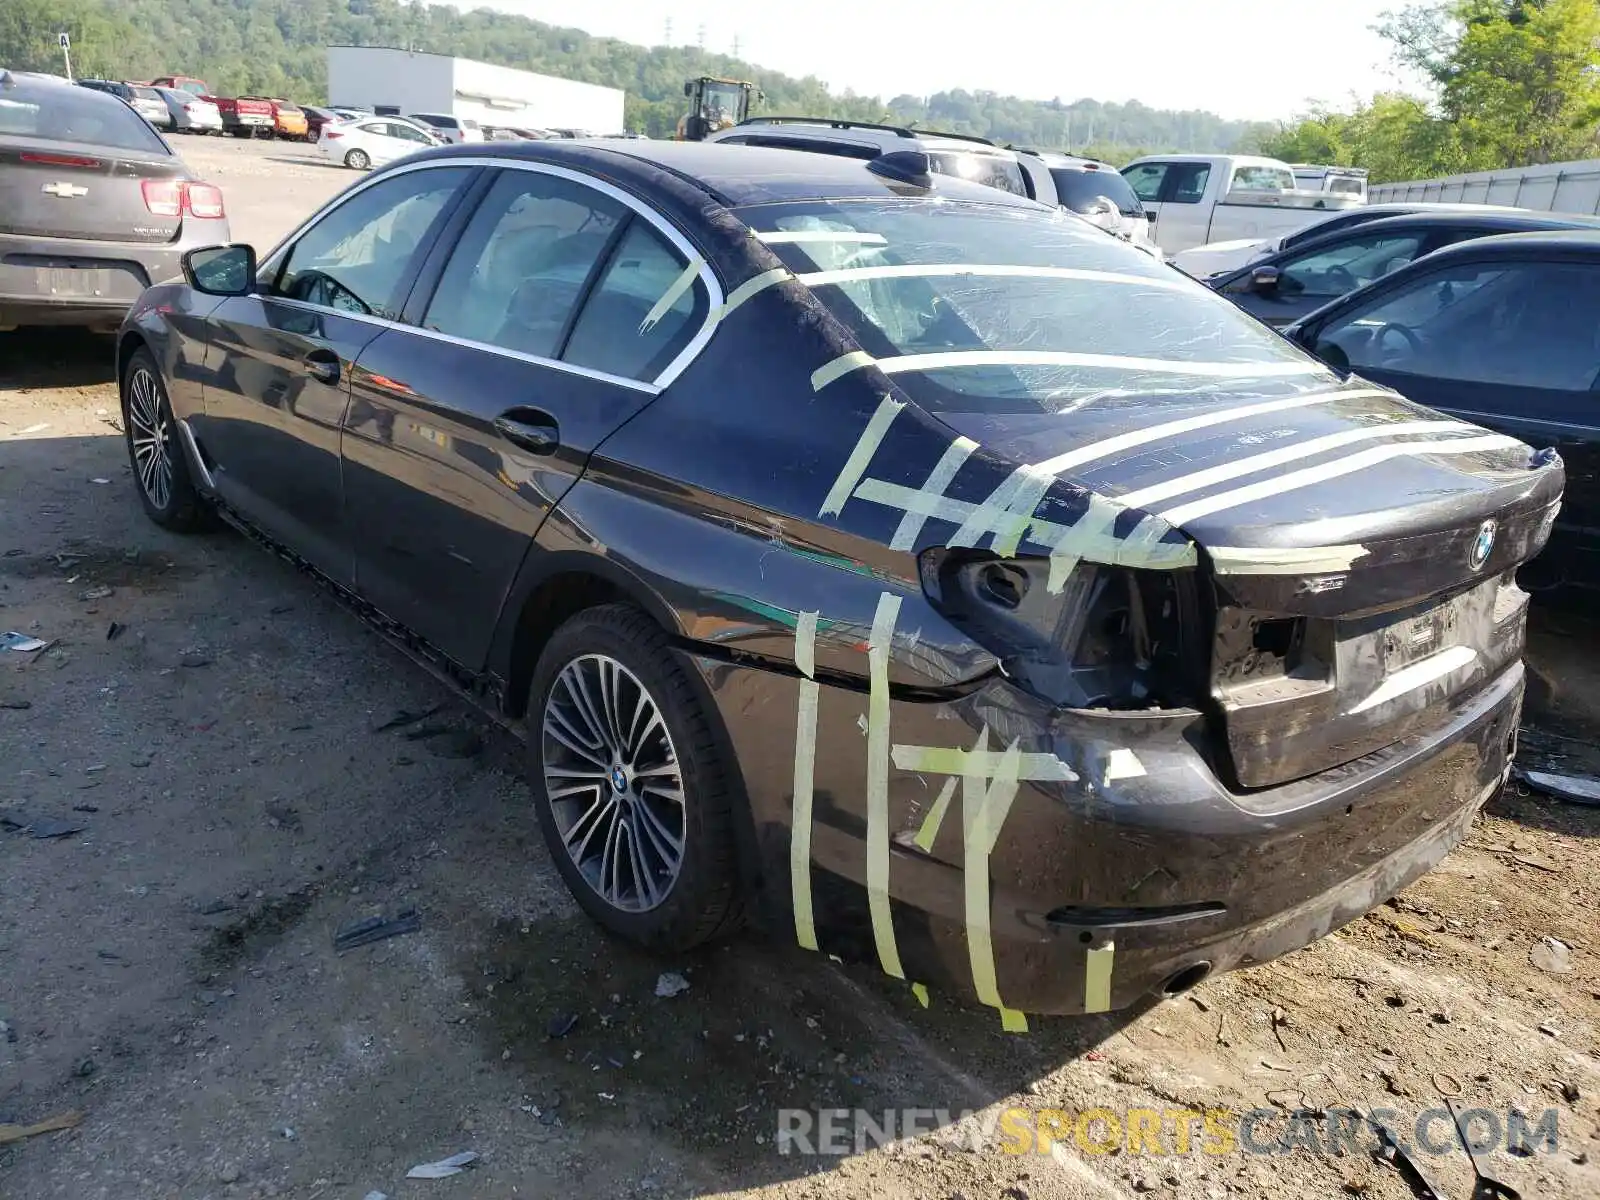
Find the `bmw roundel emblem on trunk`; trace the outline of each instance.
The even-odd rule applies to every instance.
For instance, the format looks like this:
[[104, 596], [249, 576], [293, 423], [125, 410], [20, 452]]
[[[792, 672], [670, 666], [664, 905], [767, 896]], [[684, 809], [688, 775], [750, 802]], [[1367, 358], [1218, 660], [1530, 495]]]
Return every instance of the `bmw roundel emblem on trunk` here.
[[1497, 522], [1491, 519], [1483, 522], [1478, 529], [1469, 552], [1469, 565], [1475, 572], [1483, 567], [1491, 555], [1496, 540]]

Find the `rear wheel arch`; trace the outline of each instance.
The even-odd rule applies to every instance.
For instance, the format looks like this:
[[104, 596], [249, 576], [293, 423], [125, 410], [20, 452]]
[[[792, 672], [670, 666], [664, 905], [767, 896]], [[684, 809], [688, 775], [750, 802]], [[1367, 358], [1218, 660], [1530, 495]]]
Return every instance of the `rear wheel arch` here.
[[134, 354], [141, 350], [147, 351], [160, 365], [158, 356], [146, 337], [138, 330], [128, 330], [119, 337], [116, 355], [116, 378], [120, 384], [126, 375], [128, 366]]

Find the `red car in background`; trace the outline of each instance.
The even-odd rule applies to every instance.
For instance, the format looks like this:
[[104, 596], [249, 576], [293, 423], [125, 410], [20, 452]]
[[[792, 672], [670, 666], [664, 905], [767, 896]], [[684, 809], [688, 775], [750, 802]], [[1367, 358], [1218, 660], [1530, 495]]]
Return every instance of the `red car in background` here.
[[277, 126], [276, 112], [271, 102], [266, 100], [225, 98], [214, 95], [205, 80], [194, 77], [176, 75], [155, 78], [151, 85], [189, 92], [215, 104], [222, 119], [224, 131], [238, 137], [273, 136]]

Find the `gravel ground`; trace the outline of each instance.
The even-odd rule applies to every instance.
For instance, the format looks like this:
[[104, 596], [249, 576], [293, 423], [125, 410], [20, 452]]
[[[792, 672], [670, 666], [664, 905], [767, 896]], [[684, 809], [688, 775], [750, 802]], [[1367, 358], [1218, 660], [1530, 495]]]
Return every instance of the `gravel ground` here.
[[[1067, 1109], [1395, 1108], [1402, 1128], [1458, 1084], [1470, 1107], [1559, 1114], [1559, 1149], [1489, 1159], [1528, 1200], [1598, 1195], [1600, 928], [1596, 915], [1600, 812], [1509, 792], [1492, 803], [1463, 848], [1392, 904], [1287, 960], [1210, 981], [1187, 997], [1113, 1019], [1035, 1021], [1028, 1036], [1002, 1035], [991, 1018], [935, 996], [929, 1010], [867, 969], [837, 966], [755, 933], [703, 954], [665, 963], [603, 937], [577, 913], [547, 858], [519, 781], [520, 749], [287, 566], [230, 533], [178, 539], [145, 522], [131, 489], [105, 339], [26, 331], [0, 336], [0, 626], [52, 640], [41, 654], [0, 653], [0, 813], [83, 826], [59, 838], [0, 831], [0, 1126], [81, 1112], [78, 1127], [0, 1146], [0, 1195], [31, 1198], [476, 1196], [1079, 1197], [1410, 1197], [1408, 1185], [1369, 1153], [1092, 1154], [1072, 1144], [1021, 1156], [929, 1136], [838, 1158], [779, 1154], [778, 1108]], [[195, 166], [224, 186], [237, 235], [264, 250], [354, 176], [297, 147], [210, 140], [179, 143]], [[1541, 613], [1535, 630], [1533, 710], [1540, 727], [1591, 742], [1600, 723], [1600, 635], [1582, 616]], [[416, 909], [419, 931], [339, 955], [332, 933], [355, 919]], [[449, 1180], [404, 1181], [408, 1168], [469, 1149], [482, 1158]], [[1426, 1162], [1447, 1194], [1466, 1200], [1471, 1173], [1460, 1151]], [[661, 972], [681, 972], [689, 989], [668, 999], [654, 993]], [[1552, 963], [1545, 936], [1571, 949]]]

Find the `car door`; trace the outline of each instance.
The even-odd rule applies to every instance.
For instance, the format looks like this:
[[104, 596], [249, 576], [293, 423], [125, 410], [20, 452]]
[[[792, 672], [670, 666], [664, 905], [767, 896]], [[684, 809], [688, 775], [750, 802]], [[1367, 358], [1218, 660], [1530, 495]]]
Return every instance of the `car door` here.
[[434, 144], [422, 131], [406, 123], [395, 121], [386, 122], [389, 151], [385, 161], [392, 161], [397, 158], [417, 152]]
[[1149, 222], [1149, 231], [1153, 241], [1157, 234], [1162, 207], [1161, 198], [1166, 176], [1171, 164], [1162, 162], [1146, 162], [1127, 167], [1122, 173], [1144, 208]]
[[1158, 244], [1169, 254], [1210, 242], [1210, 229], [1214, 206], [1206, 202], [1212, 173], [1211, 164], [1203, 162], [1177, 162], [1169, 165], [1162, 182], [1155, 236]]
[[1580, 262], [1499, 258], [1455, 259], [1353, 307], [1337, 310], [1306, 333], [1318, 354], [1335, 362], [1345, 359], [1358, 374], [1396, 389], [1414, 401], [1522, 439], [1537, 448], [1555, 446], [1566, 462], [1567, 484], [1554, 542], [1544, 558], [1570, 567], [1572, 576], [1600, 582], [1600, 424], [1596, 419], [1600, 380], [1600, 265]]
[[319, 215], [261, 269], [254, 294], [224, 300], [209, 317], [203, 423], [197, 432], [223, 500], [341, 584], [354, 582], [348, 537], [341, 524], [342, 496], [339, 439], [349, 392], [349, 370], [362, 350], [398, 313], [434, 232], [447, 217], [476, 168], [442, 166], [374, 179]]
[[357, 578], [360, 595], [461, 665], [477, 670], [485, 661], [500, 611], [541, 523], [584, 469], [594, 447], [658, 394], [656, 380], [708, 319], [709, 270], [686, 270], [695, 255], [681, 235], [635, 200], [608, 186], [531, 164], [499, 173], [455, 244], [431, 258], [406, 317], [416, 324], [387, 330], [361, 352], [343, 441], [347, 522], [357, 542]]
[[1218, 289], [1234, 303], [1274, 328], [1282, 327], [1411, 263], [1437, 241], [1426, 229], [1372, 232], [1357, 228], [1331, 242], [1320, 241], [1310, 248], [1283, 253], [1250, 265]]

